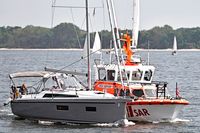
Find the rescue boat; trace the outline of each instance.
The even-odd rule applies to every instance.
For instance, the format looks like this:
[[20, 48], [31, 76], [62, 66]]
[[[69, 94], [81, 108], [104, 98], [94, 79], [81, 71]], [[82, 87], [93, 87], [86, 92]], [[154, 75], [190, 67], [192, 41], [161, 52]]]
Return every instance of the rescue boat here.
[[127, 114], [128, 120], [137, 121], [153, 122], [156, 121], [170, 121], [176, 119], [178, 115], [183, 108], [185, 106], [189, 104], [189, 102], [181, 97], [179, 93], [178, 89], [176, 89], [176, 97], [173, 97], [169, 94], [167, 86], [168, 82], [153, 81], [154, 71], [155, 73], [155, 67], [151, 65], [144, 64], [139, 56], [136, 56], [134, 51], [131, 48], [131, 37], [126, 33], [121, 40], [124, 42], [123, 46], [124, 52], [126, 55], [126, 59], [120, 63], [120, 65], [113, 63], [103, 64], [101, 60], [98, 64], [97, 61], [94, 66], [95, 70], [96, 77], [94, 85], [94, 89], [100, 91], [107, 92], [116, 96], [124, 96], [129, 97], [133, 100], [127, 103]]

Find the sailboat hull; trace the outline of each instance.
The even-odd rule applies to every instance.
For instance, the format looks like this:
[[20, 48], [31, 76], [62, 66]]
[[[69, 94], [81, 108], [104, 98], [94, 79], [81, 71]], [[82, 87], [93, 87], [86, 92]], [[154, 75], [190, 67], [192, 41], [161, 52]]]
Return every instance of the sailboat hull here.
[[112, 123], [125, 118], [126, 109], [125, 108], [127, 100], [123, 99], [32, 99], [30, 100], [15, 100], [11, 102], [11, 108], [13, 113], [18, 116], [24, 118], [36, 120], [47, 120], [61, 122], [85, 123]]

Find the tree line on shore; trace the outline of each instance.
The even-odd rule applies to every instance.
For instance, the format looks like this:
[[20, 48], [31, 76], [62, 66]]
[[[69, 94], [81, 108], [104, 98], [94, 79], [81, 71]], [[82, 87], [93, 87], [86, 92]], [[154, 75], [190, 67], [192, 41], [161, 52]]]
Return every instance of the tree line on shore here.
[[[82, 48], [85, 40], [86, 32], [75, 25], [71, 23], [62, 23], [52, 28], [47, 28], [35, 26], [30, 25], [23, 28], [18, 26], [11, 27], [11, 26], [4, 27], [0, 27], [0, 48], [57, 48]], [[148, 47], [148, 41], [150, 49], [165, 49], [172, 48], [174, 35], [176, 36], [178, 44], [178, 49], [200, 49], [200, 27], [190, 28], [181, 28], [174, 30], [170, 25], [166, 25], [162, 27], [157, 26], [149, 30], [141, 30], [139, 33], [138, 48], [142, 48], [147, 49]], [[110, 40], [112, 40], [112, 32], [105, 30], [99, 32], [102, 44], [102, 48], [110, 48]], [[131, 30], [120, 30], [120, 33], [124, 33], [129, 32], [131, 35]], [[93, 42], [95, 33], [91, 33], [91, 45]]]

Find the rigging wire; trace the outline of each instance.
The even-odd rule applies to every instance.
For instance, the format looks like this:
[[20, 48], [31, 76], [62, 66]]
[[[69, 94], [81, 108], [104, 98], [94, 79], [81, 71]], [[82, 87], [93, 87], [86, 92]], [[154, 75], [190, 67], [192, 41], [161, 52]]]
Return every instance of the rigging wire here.
[[55, 8], [54, 5], [56, 5], [56, 0], [52, 0], [52, 8], [51, 21], [51, 29], [53, 27], [54, 23]]
[[[66, 6], [56, 6], [56, 0], [52, 0], [52, 9], [51, 24], [51, 28], [53, 28], [54, 22], [55, 8], [59, 7], [62, 8], [70, 8], [72, 20], [74, 24], [74, 21], [75, 23], [74, 16], [72, 8], [79, 8], [81, 7]], [[63, 67], [64, 68], [62, 68], [58, 70], [62, 70], [77, 63], [86, 58], [88, 58], [88, 54], [87, 56], [83, 56], [82, 58], [68, 65]], [[76, 25], [72, 25], [75, 27], [73, 27], [75, 31], [77, 40], [80, 48], [81, 48], [80, 40], [78, 34], [77, 30], [75, 26]], [[95, 51], [94, 51], [89, 54], [89, 56], [97, 52], [97, 51], [101, 51], [99, 50]], [[104, 14], [104, 20], [103, 18], [104, 22], [104, 28], [105, 26], [105, 11]], [[94, 9], [98, 8], [102, 8], [102, 7], [89, 7]], [[84, 20], [82, 24], [82, 27], [85, 22], [86, 18], [84, 18]], [[89, 16], [91, 22], [91, 18], [89, 14]], [[104, 10], [104, 5], [103, 3], [103, 8]], [[53, 38], [52, 40], [52, 45], [53, 43]], [[102, 0], [102, 4], [103, 2], [103, 0]], [[92, 25], [91, 26], [92, 28]]]
[[[49, 48], [52, 48], [53, 46], [53, 41], [54, 43], [52, 36], [53, 38], [53, 31], [52, 30], [54, 25], [54, 21], [55, 9], [54, 5], [56, 5], [56, 0], [52, 0], [51, 11], [51, 31], [52, 33], [49, 44]], [[49, 57], [49, 50], [47, 50], [46, 60], [44, 62], [44, 66], [47, 66]]]
[[[104, 1], [102, 0], [102, 4], [103, 12], [102, 10], [103, 14], [103, 29], [105, 29], [105, 8]], [[103, 37], [103, 33], [102, 35], [103, 31], [101, 29], [101, 35], [100, 33], [101, 40], [105, 39]], [[102, 40], [102, 42], [103, 42], [103, 41]]]
[[81, 47], [81, 45], [78, 33], [76, 28], [74, 24], [75, 24], [73, 12], [72, 8], [70, 8], [72, 18], [74, 31], [75, 31], [76, 36], [78, 43], [80, 49]]
[[94, 31], [94, 29], [92, 23], [91, 17], [89, 13], [89, 16], [90, 25], [91, 29], [90, 27], [91, 30], [89, 31]]
[[[85, 9], [85, 7], [79, 6], [58, 6], [54, 5], [53, 7], [60, 8], [81, 8]], [[103, 8], [101, 7], [95, 6], [97, 7], [87, 7], [90, 8]]]
[[[64, 70], [64, 69], [69, 67], [87, 58], [89, 57], [87, 56], [82, 56], [79, 60], [72, 62], [72, 63], [65, 66], [59, 69], [58, 70], [58, 71], [54, 72], [55, 73], [56, 73], [62, 70]], [[93, 52], [90, 52], [89, 56], [93, 55], [94, 54], [99, 51], [100, 51], [100, 49]], [[53, 74], [53, 73], [52, 73], [52, 74]]]

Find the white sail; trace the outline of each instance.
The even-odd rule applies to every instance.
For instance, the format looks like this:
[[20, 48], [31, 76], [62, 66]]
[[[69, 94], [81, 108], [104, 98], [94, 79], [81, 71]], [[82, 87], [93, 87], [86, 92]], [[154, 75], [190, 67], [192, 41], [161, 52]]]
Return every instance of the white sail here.
[[138, 39], [139, 29], [139, 25], [140, 11], [140, 5], [139, 0], [133, 0], [133, 30], [132, 39], [133, 37], [132, 46], [134, 48], [136, 48], [138, 43]]
[[87, 57], [87, 38], [86, 36], [84, 44], [82, 57], [85, 58]]
[[177, 43], [176, 36], [174, 36], [174, 37], [173, 50], [175, 53], [177, 50]]
[[101, 43], [100, 39], [99, 34], [100, 33], [96, 32], [93, 46], [92, 52], [94, 52], [98, 54], [101, 54], [101, 50], [100, 52], [101, 48]]

